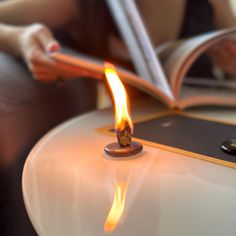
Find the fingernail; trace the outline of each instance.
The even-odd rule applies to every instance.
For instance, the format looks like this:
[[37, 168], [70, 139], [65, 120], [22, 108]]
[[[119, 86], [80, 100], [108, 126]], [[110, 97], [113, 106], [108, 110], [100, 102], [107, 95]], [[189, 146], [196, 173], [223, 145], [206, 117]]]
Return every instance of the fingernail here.
[[60, 49], [60, 45], [57, 43], [50, 43], [47, 48], [47, 51], [51, 53], [58, 51]]

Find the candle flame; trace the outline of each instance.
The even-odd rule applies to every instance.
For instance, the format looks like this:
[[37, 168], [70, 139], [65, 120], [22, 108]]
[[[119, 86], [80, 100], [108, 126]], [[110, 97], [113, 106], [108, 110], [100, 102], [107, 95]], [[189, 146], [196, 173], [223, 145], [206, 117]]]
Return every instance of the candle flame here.
[[105, 222], [104, 227], [104, 231], [107, 232], [111, 232], [115, 230], [123, 214], [125, 206], [126, 191], [127, 189], [128, 183], [122, 182], [117, 182], [115, 186], [115, 191], [114, 195], [113, 202], [108, 215]]
[[111, 89], [115, 105], [115, 118], [116, 124], [115, 128], [119, 130], [123, 130], [127, 122], [131, 130], [133, 131], [133, 125], [129, 114], [128, 107], [128, 98], [124, 86], [121, 81], [116, 71], [114, 66], [110, 63], [105, 63], [105, 74], [109, 85]]

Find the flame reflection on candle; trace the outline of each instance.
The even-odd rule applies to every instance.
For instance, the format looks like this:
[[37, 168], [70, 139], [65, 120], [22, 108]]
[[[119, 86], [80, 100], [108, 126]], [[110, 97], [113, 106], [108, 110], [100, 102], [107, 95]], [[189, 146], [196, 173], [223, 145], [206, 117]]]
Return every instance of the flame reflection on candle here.
[[115, 190], [114, 195], [113, 202], [107, 217], [104, 226], [104, 231], [107, 232], [111, 232], [115, 230], [123, 214], [125, 206], [126, 194], [128, 183], [129, 182], [126, 182], [118, 181], [115, 186]]
[[116, 119], [116, 129], [123, 130], [126, 122], [128, 122], [129, 127], [133, 130], [133, 127], [131, 119], [128, 110], [128, 100], [126, 92], [124, 87], [122, 83], [119, 78], [114, 66], [110, 63], [105, 62], [105, 74], [109, 85], [111, 89], [113, 98], [114, 98]]

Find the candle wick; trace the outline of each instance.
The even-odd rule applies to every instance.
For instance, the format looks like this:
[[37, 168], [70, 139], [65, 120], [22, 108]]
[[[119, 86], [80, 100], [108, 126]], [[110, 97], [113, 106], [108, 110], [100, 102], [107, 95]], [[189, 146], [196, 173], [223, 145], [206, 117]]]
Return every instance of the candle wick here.
[[124, 126], [124, 128], [122, 130], [118, 129], [116, 131], [118, 142], [120, 146], [121, 147], [128, 147], [130, 144], [132, 139], [131, 130], [131, 129], [127, 121], [125, 121]]

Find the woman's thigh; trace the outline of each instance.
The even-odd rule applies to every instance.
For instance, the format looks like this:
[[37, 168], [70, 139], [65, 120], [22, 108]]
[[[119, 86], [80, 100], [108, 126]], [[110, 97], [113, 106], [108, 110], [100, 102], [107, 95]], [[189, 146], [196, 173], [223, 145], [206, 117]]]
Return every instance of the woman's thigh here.
[[76, 115], [96, 108], [96, 85], [93, 80], [85, 79], [77, 79], [77, 80], [46, 84], [39, 82], [33, 80], [30, 74], [23, 64], [14, 58], [5, 54], [0, 53], [0, 166], [11, 161], [14, 156], [23, 150], [22, 145], [32, 144], [46, 132], [51, 128], [64, 120]]
[[[44, 84], [33, 80], [30, 74], [22, 63], [14, 58], [6, 54], [0, 53], [0, 185], [1, 193], [5, 192], [0, 199], [0, 219], [4, 217], [0, 224], [0, 235], [31, 235], [32, 230], [26, 215], [23, 203], [21, 191], [21, 176], [24, 162], [27, 155], [34, 144], [47, 132], [52, 128], [63, 121], [78, 114], [94, 109], [96, 105], [96, 85], [94, 81], [87, 79], [79, 79], [58, 84], [59, 83]], [[1, 234], [3, 228], [7, 231]], [[13, 224], [15, 227], [8, 227]]]

